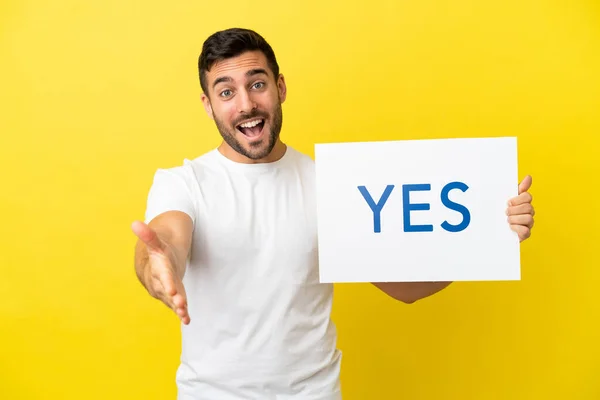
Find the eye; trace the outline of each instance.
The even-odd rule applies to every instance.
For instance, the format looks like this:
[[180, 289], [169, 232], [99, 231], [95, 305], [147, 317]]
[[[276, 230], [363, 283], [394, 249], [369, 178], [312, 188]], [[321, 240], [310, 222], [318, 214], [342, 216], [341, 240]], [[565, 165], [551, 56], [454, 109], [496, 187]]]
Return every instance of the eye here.
[[232, 91], [228, 89], [224, 90], [220, 93], [221, 98], [222, 97], [227, 97], [231, 95], [232, 93]]
[[265, 86], [264, 82], [256, 82], [252, 87], [256, 89], [260, 89]]

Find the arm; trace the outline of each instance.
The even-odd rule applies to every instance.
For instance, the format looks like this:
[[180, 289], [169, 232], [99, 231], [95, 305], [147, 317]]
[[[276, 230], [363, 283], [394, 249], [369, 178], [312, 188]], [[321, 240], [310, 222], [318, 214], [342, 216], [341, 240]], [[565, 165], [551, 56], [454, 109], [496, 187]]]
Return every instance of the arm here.
[[189, 323], [189, 317], [187, 313], [187, 300], [182, 280], [185, 273], [186, 261], [189, 255], [192, 238], [193, 226], [192, 220], [186, 213], [178, 211], [168, 211], [157, 216], [148, 225], [136, 220], [132, 225], [132, 229], [138, 238], [135, 250], [135, 270], [137, 277], [152, 297], [159, 299], [175, 312], [185, 323]]
[[409, 304], [416, 302], [416, 301], [432, 295], [442, 290], [451, 284], [453, 282], [375, 282], [374, 285], [388, 295], [395, 299], [403, 302]]

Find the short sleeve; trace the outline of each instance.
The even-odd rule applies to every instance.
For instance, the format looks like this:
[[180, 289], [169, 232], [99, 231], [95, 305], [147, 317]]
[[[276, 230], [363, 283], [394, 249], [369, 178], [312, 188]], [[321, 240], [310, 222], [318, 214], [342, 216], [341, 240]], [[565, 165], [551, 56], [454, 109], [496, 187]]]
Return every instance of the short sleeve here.
[[187, 170], [184, 166], [167, 169], [158, 169], [155, 174], [148, 195], [145, 216], [145, 222], [148, 223], [158, 215], [167, 211], [180, 211], [189, 215], [194, 223], [196, 219], [195, 210], [195, 202], [193, 197], [191, 188], [192, 182]]

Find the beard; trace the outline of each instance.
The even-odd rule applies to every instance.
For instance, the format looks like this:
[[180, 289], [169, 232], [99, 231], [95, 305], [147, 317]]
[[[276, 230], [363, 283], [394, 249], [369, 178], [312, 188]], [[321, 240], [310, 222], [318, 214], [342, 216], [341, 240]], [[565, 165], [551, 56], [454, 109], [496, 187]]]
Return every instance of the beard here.
[[282, 110], [281, 103], [278, 101], [277, 106], [273, 112], [272, 119], [269, 124], [270, 131], [259, 140], [250, 142], [247, 150], [242, 143], [242, 141], [237, 139], [236, 134], [243, 135], [236, 127], [240, 121], [255, 118], [261, 118], [265, 120], [263, 130], [267, 128], [268, 114], [254, 109], [252, 113], [243, 115], [229, 128], [224, 122], [215, 116], [214, 120], [217, 128], [225, 142], [238, 153], [252, 160], [258, 160], [267, 157], [271, 152], [275, 145], [280, 133], [282, 125]]

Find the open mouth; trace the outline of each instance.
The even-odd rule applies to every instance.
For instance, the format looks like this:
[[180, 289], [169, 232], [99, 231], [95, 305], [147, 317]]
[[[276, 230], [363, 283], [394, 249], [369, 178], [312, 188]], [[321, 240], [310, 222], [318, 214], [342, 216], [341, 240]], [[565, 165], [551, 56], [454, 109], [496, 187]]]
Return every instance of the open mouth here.
[[260, 137], [262, 135], [263, 129], [265, 122], [265, 120], [261, 118], [257, 119], [254, 119], [243, 123], [236, 126], [236, 129], [248, 138], [253, 139]]

